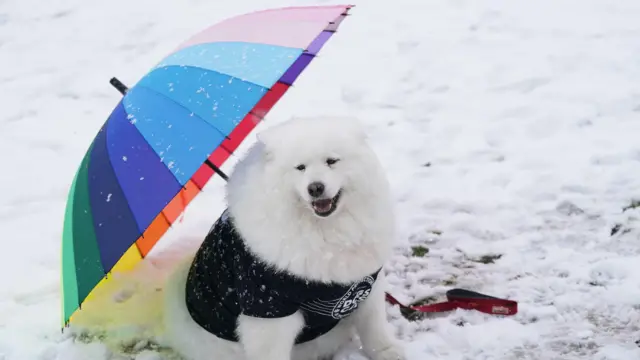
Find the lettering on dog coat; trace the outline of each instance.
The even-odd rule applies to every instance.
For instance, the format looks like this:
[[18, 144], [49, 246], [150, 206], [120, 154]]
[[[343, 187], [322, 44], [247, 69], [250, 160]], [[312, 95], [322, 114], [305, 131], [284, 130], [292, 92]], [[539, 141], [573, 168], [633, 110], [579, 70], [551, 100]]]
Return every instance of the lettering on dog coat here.
[[235, 228], [226, 210], [209, 232], [195, 256], [188, 275], [186, 287], [186, 305], [194, 321], [211, 333], [221, 338], [232, 341], [239, 341], [236, 333], [237, 319], [240, 314], [262, 318], [275, 318], [289, 316], [300, 310], [305, 318], [305, 326], [296, 340], [297, 344], [312, 340], [329, 331], [342, 319], [353, 313], [361, 302], [367, 298], [380, 270], [352, 284], [324, 283], [306, 280], [289, 273], [277, 270], [262, 261], [247, 248]]

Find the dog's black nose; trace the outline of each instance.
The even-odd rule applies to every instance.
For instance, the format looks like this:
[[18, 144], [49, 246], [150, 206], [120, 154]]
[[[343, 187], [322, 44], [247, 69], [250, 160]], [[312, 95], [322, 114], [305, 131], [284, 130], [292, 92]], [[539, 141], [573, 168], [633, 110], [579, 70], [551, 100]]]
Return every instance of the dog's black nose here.
[[319, 182], [314, 182], [308, 185], [308, 191], [309, 195], [313, 197], [317, 197], [321, 196], [324, 192], [325, 187], [323, 183]]

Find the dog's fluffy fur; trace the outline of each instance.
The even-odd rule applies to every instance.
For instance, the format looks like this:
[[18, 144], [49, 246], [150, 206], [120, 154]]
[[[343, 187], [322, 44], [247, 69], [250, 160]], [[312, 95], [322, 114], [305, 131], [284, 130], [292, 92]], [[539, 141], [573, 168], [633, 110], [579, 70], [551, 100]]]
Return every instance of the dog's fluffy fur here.
[[[227, 199], [230, 213], [246, 245], [264, 262], [302, 278], [326, 282], [349, 283], [357, 281], [379, 269], [389, 257], [394, 235], [394, 218], [386, 176], [376, 156], [367, 143], [365, 133], [357, 121], [349, 118], [297, 118], [272, 127], [258, 134], [258, 141], [236, 165], [227, 185]], [[185, 282], [192, 258], [188, 258], [172, 273], [165, 287], [165, 324], [168, 341], [174, 349], [190, 360], [230, 359], [235, 360], [313, 360], [330, 358], [357, 334], [365, 352], [372, 360], [404, 360], [403, 351], [392, 337], [387, 324], [384, 303], [385, 277], [381, 271], [370, 295], [353, 314], [340, 322], [334, 329], [312, 341], [294, 346], [295, 337], [305, 324], [301, 312], [283, 318], [263, 319], [240, 315], [237, 330], [240, 342], [232, 342], [215, 337], [194, 322], [187, 311], [185, 303]], [[339, 195], [335, 210], [327, 216], [318, 216], [307, 187], [313, 182], [323, 182], [327, 199]]]

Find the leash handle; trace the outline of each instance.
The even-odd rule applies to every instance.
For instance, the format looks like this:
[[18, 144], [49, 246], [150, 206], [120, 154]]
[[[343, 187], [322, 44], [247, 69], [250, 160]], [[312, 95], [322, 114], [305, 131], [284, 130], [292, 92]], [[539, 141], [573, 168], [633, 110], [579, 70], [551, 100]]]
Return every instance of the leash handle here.
[[444, 302], [417, 306], [408, 306], [403, 304], [390, 294], [386, 292], [386, 300], [393, 305], [397, 305], [401, 308], [424, 313], [434, 313], [451, 311], [459, 308], [466, 310], [474, 310], [493, 315], [511, 316], [516, 314], [518, 310], [517, 301], [502, 299], [463, 289], [452, 289], [446, 293], [448, 301]]

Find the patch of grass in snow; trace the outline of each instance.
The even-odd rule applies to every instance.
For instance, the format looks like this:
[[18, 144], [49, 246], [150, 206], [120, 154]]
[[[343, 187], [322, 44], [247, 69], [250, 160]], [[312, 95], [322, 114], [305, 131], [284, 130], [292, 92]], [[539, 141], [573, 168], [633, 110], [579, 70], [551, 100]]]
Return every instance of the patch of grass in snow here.
[[450, 278], [443, 281], [443, 285], [448, 286], [452, 286], [457, 284], [457, 277], [456, 275], [452, 275]]
[[78, 333], [74, 336], [76, 341], [87, 344], [89, 343], [96, 342], [103, 342], [106, 338], [106, 333], [104, 332], [89, 332], [83, 331]]
[[623, 231], [623, 225], [619, 223], [616, 223], [612, 228], [610, 234], [610, 236], [613, 236], [620, 232], [622, 229], [622, 233], [620, 234], [624, 234], [630, 232], [630, 229], [626, 228]]
[[[408, 308], [400, 308], [401, 315], [410, 321], [417, 321], [422, 320], [430, 316], [428, 313], [424, 313], [412, 310]], [[418, 300], [408, 306], [419, 306], [431, 304], [437, 302], [437, 297], [433, 296], [429, 296]]]
[[413, 306], [421, 306], [426, 305], [437, 302], [437, 298], [434, 296], [429, 296], [419, 300], [410, 305]]
[[491, 264], [495, 263], [495, 261], [501, 258], [503, 254], [487, 254], [481, 256], [477, 258], [471, 258], [468, 260], [478, 263], [487, 264]]
[[[631, 228], [620, 223], [616, 223], [611, 229], [610, 234], [610, 236], [613, 236], [617, 234], [623, 235], [632, 231], [632, 228]], [[623, 213], [628, 211], [630, 210], [634, 210], [638, 208], [640, 208], [640, 200], [636, 199], [632, 199], [629, 204], [623, 207], [622, 210]]]
[[183, 358], [173, 351], [171, 348], [163, 346], [152, 340], [148, 339], [137, 339], [121, 344], [120, 352], [127, 355], [135, 355], [145, 351], [150, 351], [158, 353], [163, 355], [163, 359], [170, 360], [183, 360]]
[[429, 248], [422, 246], [412, 246], [411, 248], [412, 252], [412, 256], [417, 257], [423, 257], [429, 253]]
[[132, 339], [114, 344], [110, 342], [106, 332], [102, 331], [82, 331], [73, 335], [76, 341], [87, 344], [97, 342], [105, 344], [111, 349], [111, 351], [120, 355], [124, 355], [128, 359], [135, 359], [137, 354], [147, 351], [155, 352], [162, 355], [162, 359], [167, 360], [185, 360], [182, 357], [170, 348], [161, 345], [150, 339]]
[[633, 198], [628, 206], [623, 207], [622, 211], [625, 212], [629, 210], [632, 210], [640, 207], [640, 200], [634, 199]]

